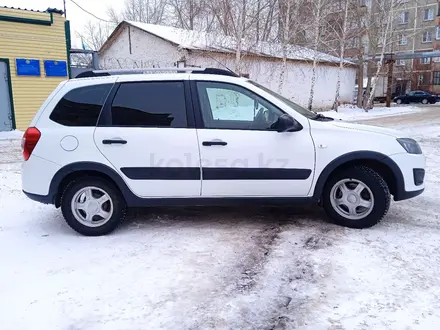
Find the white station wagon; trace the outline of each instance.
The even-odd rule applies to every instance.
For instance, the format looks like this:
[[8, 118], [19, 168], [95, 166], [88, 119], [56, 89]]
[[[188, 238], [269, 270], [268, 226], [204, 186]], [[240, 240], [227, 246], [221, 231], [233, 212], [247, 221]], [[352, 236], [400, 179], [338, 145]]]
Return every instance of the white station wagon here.
[[398, 201], [418, 196], [424, 191], [425, 159], [417, 142], [397, 131], [337, 121], [307, 110], [261, 85], [226, 70], [214, 69], [175, 68], [168, 70], [137, 72], [93, 71], [83, 77], [62, 82], [42, 105], [23, 137], [22, 189], [30, 199], [60, 207], [67, 222], [74, 230], [85, 235], [104, 235], [115, 229], [124, 218], [127, 208], [162, 205], [228, 205], [232, 204], [285, 205], [312, 203], [323, 206], [333, 223], [353, 228], [366, 228], [376, 224], [387, 214], [392, 196]]

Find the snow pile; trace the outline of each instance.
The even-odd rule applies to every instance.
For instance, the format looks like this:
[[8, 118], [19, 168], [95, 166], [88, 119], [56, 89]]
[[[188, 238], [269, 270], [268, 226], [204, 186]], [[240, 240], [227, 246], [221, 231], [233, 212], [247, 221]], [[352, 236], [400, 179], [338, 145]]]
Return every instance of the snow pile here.
[[409, 114], [421, 111], [421, 108], [410, 106], [393, 107], [389, 108], [385, 107], [376, 107], [372, 109], [367, 112], [364, 109], [353, 106], [340, 106], [337, 113], [335, 110], [325, 112], [324, 115], [335, 119], [351, 121], [358, 120], [372, 119], [373, 118], [394, 116], [404, 114]]
[[14, 140], [21, 139], [24, 133], [18, 130], [14, 130], [12, 131], [0, 132], [0, 141], [10, 140]]
[[[166, 26], [130, 21], [124, 21], [129, 24], [154, 35], [158, 37], [169, 41], [184, 49], [215, 51], [230, 53], [234, 53], [237, 48], [237, 40], [232, 37], [219, 34], [209, 33], [198, 31], [188, 30]], [[265, 42], [260, 42], [250, 41], [243, 39], [241, 47], [242, 51], [259, 56], [282, 58], [283, 50], [281, 44]], [[319, 62], [323, 62], [340, 63], [340, 58], [320, 52], [315, 52], [311, 49], [299, 46], [289, 45], [285, 46], [288, 59], [309, 61], [316, 57]], [[343, 61], [348, 64], [352, 62], [347, 61]]]

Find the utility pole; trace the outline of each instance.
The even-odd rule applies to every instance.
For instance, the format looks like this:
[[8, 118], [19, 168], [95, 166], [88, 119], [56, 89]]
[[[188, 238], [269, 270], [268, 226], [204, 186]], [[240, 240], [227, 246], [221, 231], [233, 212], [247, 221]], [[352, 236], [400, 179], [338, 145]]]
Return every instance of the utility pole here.
[[64, 11], [64, 15], [66, 19], [67, 18], [66, 11], [66, 0], [63, 0]]

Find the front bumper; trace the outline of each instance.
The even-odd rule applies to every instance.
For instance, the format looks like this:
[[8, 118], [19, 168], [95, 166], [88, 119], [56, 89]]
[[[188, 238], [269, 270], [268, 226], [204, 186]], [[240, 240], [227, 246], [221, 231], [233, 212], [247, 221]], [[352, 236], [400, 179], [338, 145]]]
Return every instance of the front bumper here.
[[394, 196], [394, 201], [399, 201], [413, 198], [423, 193], [425, 189], [421, 189], [421, 190], [414, 191], [410, 191], [410, 192], [404, 190], [400, 191], [397, 191], [395, 195]]
[[400, 153], [388, 157], [399, 167], [402, 176], [401, 179], [402, 182], [397, 184], [396, 190], [394, 194], [394, 200], [397, 201], [409, 199], [417, 196], [423, 193], [425, 186], [424, 180], [425, 174], [425, 158], [423, 154], [417, 154], [419, 155], [404, 153]]

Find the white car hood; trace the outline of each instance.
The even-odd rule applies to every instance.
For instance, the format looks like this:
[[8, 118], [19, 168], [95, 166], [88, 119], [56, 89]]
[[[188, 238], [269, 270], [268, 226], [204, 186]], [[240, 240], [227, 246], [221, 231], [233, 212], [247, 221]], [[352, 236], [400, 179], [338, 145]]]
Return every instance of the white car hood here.
[[326, 123], [339, 128], [355, 130], [359, 131], [363, 131], [380, 134], [391, 136], [396, 138], [400, 138], [403, 137], [402, 133], [396, 130], [381, 127], [366, 125], [352, 123], [341, 121], [335, 120], [330, 122], [326, 122]]

